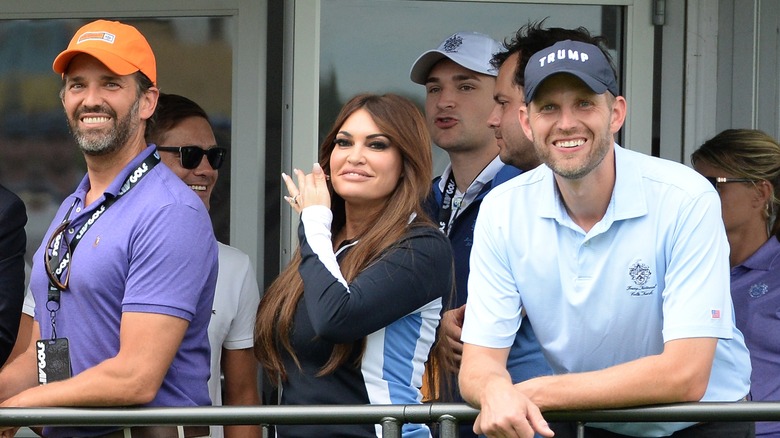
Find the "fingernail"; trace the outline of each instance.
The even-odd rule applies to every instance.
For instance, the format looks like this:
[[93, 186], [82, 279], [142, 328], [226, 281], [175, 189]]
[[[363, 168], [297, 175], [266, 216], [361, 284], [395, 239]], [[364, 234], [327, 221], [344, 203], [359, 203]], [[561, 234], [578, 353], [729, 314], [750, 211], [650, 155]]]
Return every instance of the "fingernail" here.
[[285, 179], [287, 176], [287, 174], [283, 172], [282, 171], [282, 175], [281, 173], [283, 179]]

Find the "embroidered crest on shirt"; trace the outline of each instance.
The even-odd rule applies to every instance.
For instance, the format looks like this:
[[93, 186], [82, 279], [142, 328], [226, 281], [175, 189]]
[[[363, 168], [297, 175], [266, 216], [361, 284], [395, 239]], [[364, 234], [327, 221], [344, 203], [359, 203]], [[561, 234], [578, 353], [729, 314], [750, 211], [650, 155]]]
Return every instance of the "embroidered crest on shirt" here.
[[656, 288], [656, 284], [648, 284], [652, 277], [652, 272], [649, 266], [645, 264], [640, 260], [636, 260], [629, 268], [629, 272], [628, 273], [634, 285], [628, 285], [627, 290], [631, 296], [640, 296], [651, 295]]
[[761, 283], [752, 284], [749, 290], [749, 294], [751, 298], [758, 298], [768, 293], [769, 289], [766, 283], [761, 282]]
[[453, 35], [445, 41], [443, 48], [445, 52], [456, 52], [462, 44], [463, 41], [461, 37], [457, 35]]

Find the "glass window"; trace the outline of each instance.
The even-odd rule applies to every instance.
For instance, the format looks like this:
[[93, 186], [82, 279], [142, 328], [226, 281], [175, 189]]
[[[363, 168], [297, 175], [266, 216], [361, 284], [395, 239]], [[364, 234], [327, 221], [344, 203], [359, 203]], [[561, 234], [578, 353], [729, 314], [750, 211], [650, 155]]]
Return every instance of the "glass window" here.
[[[73, 191], [85, 173], [84, 160], [69, 132], [58, 94], [62, 81], [52, 70], [51, 65], [57, 54], [65, 48], [77, 29], [90, 20], [74, 19], [49, 20], [0, 20], [0, 105], [0, 182], [22, 197], [27, 207], [28, 261], [39, 245], [46, 230], [62, 199]], [[178, 17], [170, 18], [118, 19], [138, 28], [147, 39], [155, 52], [157, 63], [159, 88], [164, 92], [184, 95], [200, 104], [210, 116], [218, 143], [229, 148], [231, 127], [231, 77], [233, 49], [228, 33], [232, 17]], [[211, 214], [218, 239], [227, 243], [229, 239], [230, 207], [230, 155], [229, 153], [211, 201]]]
[[[605, 37], [618, 71], [621, 71], [623, 50], [622, 45], [624, 7], [595, 5], [555, 5], [522, 3], [371, 0], [325, 0], [321, 2], [320, 29], [320, 95], [319, 130], [321, 139], [330, 127], [342, 104], [352, 96], [361, 92], [394, 92], [410, 98], [424, 108], [424, 88], [408, 79], [411, 65], [422, 52], [436, 48], [443, 39], [458, 31], [474, 31], [488, 34], [499, 42], [512, 37], [518, 28], [526, 23], [546, 19], [545, 26], [572, 28], [583, 26], [593, 34]], [[448, 161], [445, 153], [438, 148], [433, 148], [435, 168], [440, 171]]]
[[[512, 36], [521, 25], [546, 19], [545, 26], [573, 28], [581, 26], [606, 39], [618, 72], [622, 93], [627, 99], [629, 116], [618, 136], [619, 143], [632, 150], [651, 153], [654, 26], [651, 15], [653, 0], [562, 0], [553, 4], [544, 1], [516, 0], [301, 0], [291, 1], [270, 0], [269, 8], [285, 6], [285, 35], [292, 37], [284, 47], [284, 62], [279, 62], [285, 83], [280, 105], [284, 108], [281, 133], [282, 153], [280, 160], [282, 171], [306, 165], [316, 159], [323, 132], [329, 128], [343, 102], [359, 92], [394, 92], [410, 98], [423, 108], [424, 88], [408, 79], [411, 65], [422, 52], [436, 47], [445, 38], [458, 31], [475, 31], [485, 33], [500, 41]], [[281, 265], [288, 260], [297, 243], [296, 228], [298, 218], [281, 208]], [[441, 173], [447, 161], [446, 154], [434, 146], [434, 173]], [[281, 189], [277, 185], [271, 187], [273, 198], [281, 198]]]

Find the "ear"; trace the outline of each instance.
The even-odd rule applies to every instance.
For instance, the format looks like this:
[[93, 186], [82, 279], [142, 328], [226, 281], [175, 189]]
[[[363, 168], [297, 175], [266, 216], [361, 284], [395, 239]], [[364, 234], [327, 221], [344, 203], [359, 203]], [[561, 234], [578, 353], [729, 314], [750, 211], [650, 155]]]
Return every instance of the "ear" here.
[[626, 115], [627, 109], [627, 104], [625, 98], [622, 96], [617, 96], [614, 100], [612, 107], [611, 119], [610, 124], [610, 130], [612, 134], [616, 133], [620, 130], [624, 123]]
[[530, 104], [525, 104], [520, 106], [518, 112], [518, 118], [521, 126], [527, 138], [533, 143], [533, 135], [530, 124]]
[[147, 120], [152, 117], [156, 108], [157, 103], [159, 96], [159, 89], [155, 87], [151, 87], [143, 92], [140, 98], [139, 109], [139, 115], [143, 120]]
[[756, 192], [756, 196], [754, 200], [758, 205], [759, 207], [764, 208], [767, 203], [771, 201], [774, 188], [772, 184], [768, 181], [764, 180], [761, 180], [755, 184], [757, 189]]

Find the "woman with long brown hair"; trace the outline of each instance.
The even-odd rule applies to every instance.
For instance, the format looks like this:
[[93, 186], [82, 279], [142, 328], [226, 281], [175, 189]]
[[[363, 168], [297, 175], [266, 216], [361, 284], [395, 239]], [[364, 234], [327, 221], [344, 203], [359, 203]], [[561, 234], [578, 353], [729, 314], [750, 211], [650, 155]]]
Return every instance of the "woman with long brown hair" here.
[[[267, 290], [259, 306], [255, 331], [255, 353], [271, 379], [280, 382], [281, 405], [343, 404], [419, 404], [423, 371], [438, 326], [443, 296], [452, 292], [452, 257], [449, 242], [424, 213], [423, 204], [429, 190], [432, 171], [430, 140], [422, 114], [410, 100], [396, 95], [357, 95], [345, 104], [321, 146], [319, 161], [308, 175], [295, 169], [296, 181], [282, 174], [290, 196], [285, 198], [301, 217], [298, 233], [300, 245], [291, 262]], [[365, 437], [382, 436], [379, 425], [298, 426], [277, 426], [278, 437]], [[428, 427], [420, 424], [405, 424], [403, 437], [429, 436]]]

